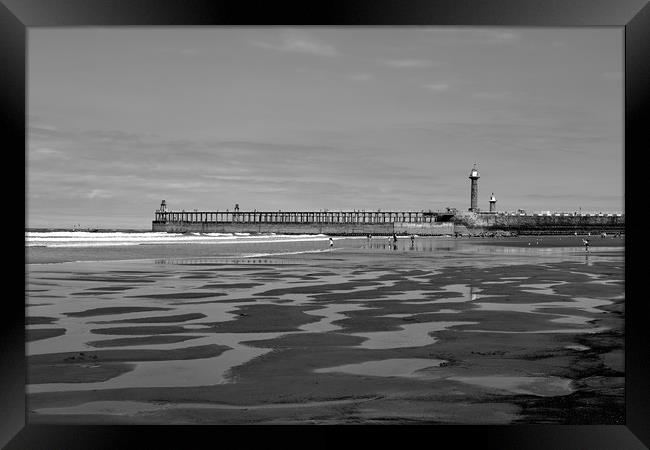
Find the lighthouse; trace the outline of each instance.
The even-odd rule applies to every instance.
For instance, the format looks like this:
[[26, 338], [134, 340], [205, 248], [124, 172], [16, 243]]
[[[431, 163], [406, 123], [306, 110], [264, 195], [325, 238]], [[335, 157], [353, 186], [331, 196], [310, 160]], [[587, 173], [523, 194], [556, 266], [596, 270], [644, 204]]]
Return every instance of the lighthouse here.
[[469, 178], [471, 181], [471, 202], [470, 206], [469, 211], [476, 212], [478, 211], [478, 180], [480, 177], [478, 170], [476, 168], [476, 162], [473, 168], [470, 173]]
[[494, 195], [494, 193], [492, 193], [492, 194], [489, 201], [489, 212], [496, 212], [496, 199]]

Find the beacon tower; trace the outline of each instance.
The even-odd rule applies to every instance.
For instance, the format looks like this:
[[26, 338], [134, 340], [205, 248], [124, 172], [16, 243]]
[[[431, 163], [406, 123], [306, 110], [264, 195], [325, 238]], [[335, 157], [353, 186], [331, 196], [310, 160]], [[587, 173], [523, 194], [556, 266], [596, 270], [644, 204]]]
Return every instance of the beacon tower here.
[[492, 193], [492, 194], [489, 201], [489, 212], [496, 212], [496, 199], [494, 195], [494, 193]]
[[471, 201], [469, 211], [476, 212], [478, 211], [478, 180], [480, 177], [478, 170], [476, 168], [476, 163], [470, 173], [469, 178], [471, 181]]

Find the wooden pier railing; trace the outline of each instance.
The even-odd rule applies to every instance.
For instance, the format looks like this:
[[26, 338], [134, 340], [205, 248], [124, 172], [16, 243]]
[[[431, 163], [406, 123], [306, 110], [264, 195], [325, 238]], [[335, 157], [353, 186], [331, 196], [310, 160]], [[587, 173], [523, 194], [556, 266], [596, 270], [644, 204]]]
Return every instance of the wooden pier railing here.
[[363, 224], [396, 223], [428, 223], [451, 220], [453, 213], [430, 212], [424, 211], [287, 211], [164, 211], [157, 210], [155, 214], [155, 221], [161, 223], [290, 223], [296, 223], [307, 224], [312, 223], [329, 224], [340, 223]]

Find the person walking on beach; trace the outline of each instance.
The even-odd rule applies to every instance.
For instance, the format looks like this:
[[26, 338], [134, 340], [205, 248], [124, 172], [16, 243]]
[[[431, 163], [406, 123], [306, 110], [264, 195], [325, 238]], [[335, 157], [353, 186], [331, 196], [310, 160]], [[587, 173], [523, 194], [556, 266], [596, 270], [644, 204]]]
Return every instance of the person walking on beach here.
[[396, 243], [397, 241], [397, 237], [395, 233], [393, 235], [393, 242]]
[[583, 243], [585, 247], [585, 250], [588, 254], [589, 250], [590, 243], [589, 239], [583, 239]]
[[329, 247], [331, 250], [334, 245], [333, 240], [330, 236], [329, 241]]

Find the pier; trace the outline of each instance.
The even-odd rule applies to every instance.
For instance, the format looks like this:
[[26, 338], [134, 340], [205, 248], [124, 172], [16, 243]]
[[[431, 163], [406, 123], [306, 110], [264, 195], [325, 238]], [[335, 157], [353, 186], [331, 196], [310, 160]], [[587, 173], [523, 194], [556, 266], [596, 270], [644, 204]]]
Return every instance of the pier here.
[[415, 234], [425, 236], [458, 235], [481, 235], [502, 232], [521, 234], [550, 234], [625, 233], [625, 218], [624, 214], [524, 213], [467, 211], [461, 212], [455, 210], [443, 211], [244, 211], [180, 211], [168, 210], [165, 203], [155, 213], [151, 231], [182, 233], [188, 232], [211, 233], [265, 233], [288, 234], [323, 234], [348, 236], [369, 235]]
[[216, 224], [243, 223], [252, 224], [256, 223], [279, 224], [293, 223], [298, 224], [342, 224], [346, 223], [363, 224], [412, 223], [429, 223], [449, 221], [455, 214], [448, 212], [400, 211], [378, 211], [374, 212], [362, 211], [227, 211], [184, 211], [156, 210], [154, 222], [163, 223], [212, 223]]
[[385, 235], [411, 233], [437, 235], [453, 233], [453, 212], [415, 211], [259, 211], [178, 211], [168, 210], [163, 202], [160, 209], [156, 211], [152, 227], [152, 231], [185, 232], [220, 232], [227, 233], [240, 232], [296, 234], [368, 235], [366, 234]]

